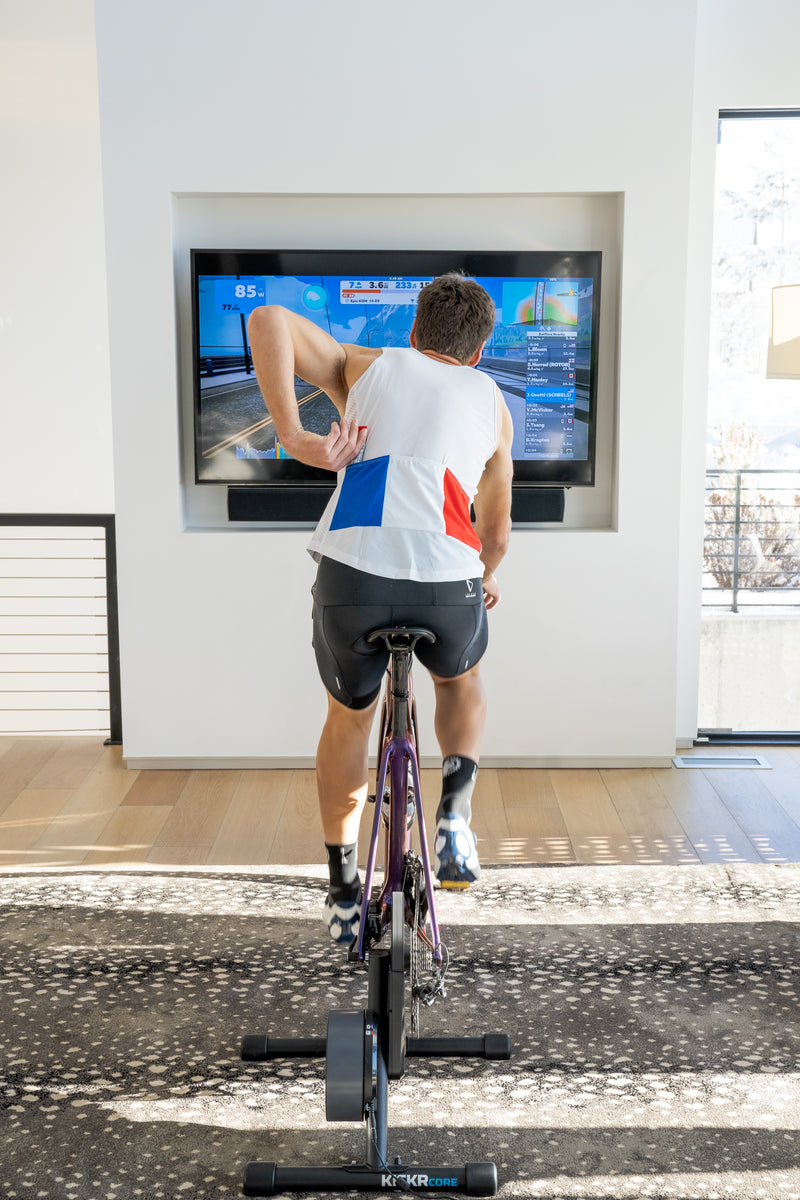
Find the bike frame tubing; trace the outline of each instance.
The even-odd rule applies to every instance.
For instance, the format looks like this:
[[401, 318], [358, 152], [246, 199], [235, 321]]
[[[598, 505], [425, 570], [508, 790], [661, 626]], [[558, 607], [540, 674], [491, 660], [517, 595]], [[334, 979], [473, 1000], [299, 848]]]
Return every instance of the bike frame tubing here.
[[[410, 651], [392, 650], [388, 715], [389, 724], [386, 734], [377, 775], [375, 812], [363, 889], [364, 899], [357, 941], [357, 957], [363, 961], [366, 953], [364, 944], [369, 900], [372, 890], [382, 816], [382, 800], [387, 774], [390, 780], [390, 821], [385, 878], [380, 897], [381, 908], [394, 891], [403, 891], [404, 858], [410, 844], [410, 832], [407, 827], [406, 800], [409, 768], [416, 797], [421, 798], [421, 786], [415, 744], [409, 735], [411, 728]], [[436, 913], [424, 815], [421, 802], [416, 804], [416, 810], [422, 859], [435, 960], [441, 961], [439, 929]], [[398, 722], [406, 727], [406, 734], [397, 734]]]

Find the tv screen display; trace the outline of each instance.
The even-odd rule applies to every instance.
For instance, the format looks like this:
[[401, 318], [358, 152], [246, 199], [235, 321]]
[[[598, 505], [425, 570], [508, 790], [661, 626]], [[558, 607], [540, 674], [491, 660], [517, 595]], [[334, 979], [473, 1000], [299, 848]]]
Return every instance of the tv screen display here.
[[[256, 380], [247, 337], [247, 319], [254, 306], [279, 303], [319, 325], [338, 341], [375, 347], [407, 346], [419, 290], [434, 277], [452, 269], [478, 280], [496, 304], [496, 323], [477, 369], [489, 374], [501, 389], [513, 419], [514, 484], [589, 485], [594, 482], [598, 337], [601, 257], [600, 252], [483, 252], [284, 250], [193, 250], [192, 264], [196, 482], [254, 485], [332, 484], [333, 476], [290, 459], [278, 442]], [[296, 388], [302, 424], [308, 429], [325, 435], [338, 414], [325, 394], [297, 378]]]

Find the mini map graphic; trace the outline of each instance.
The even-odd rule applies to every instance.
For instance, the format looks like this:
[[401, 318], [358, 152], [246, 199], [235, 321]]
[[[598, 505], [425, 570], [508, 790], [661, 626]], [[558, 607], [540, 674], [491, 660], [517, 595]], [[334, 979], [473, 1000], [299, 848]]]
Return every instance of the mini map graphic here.
[[577, 328], [579, 295], [576, 288], [565, 287], [563, 281], [537, 280], [505, 282], [503, 286], [503, 323], [543, 325], [554, 325], [569, 328]]

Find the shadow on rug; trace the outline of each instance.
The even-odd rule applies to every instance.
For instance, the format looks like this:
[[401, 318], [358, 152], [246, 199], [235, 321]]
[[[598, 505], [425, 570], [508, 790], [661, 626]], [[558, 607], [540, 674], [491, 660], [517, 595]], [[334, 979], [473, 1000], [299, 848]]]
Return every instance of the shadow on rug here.
[[[425, 1014], [424, 1034], [508, 1032], [515, 1046], [511, 1062], [410, 1060], [405, 1077], [390, 1087], [389, 1155], [405, 1161], [497, 1161], [501, 1197], [699, 1197], [706, 1200], [800, 1199], [800, 1009], [800, 867], [732, 866], [489, 869], [467, 896], [441, 895], [440, 922], [452, 955], [447, 997]], [[328, 1009], [364, 1008], [367, 976], [327, 942], [320, 917], [325, 885], [318, 867], [257, 871], [0, 873], [2, 1177], [5, 1197], [57, 1200], [228, 1200], [239, 1193], [243, 1166], [254, 1159], [300, 1164], [362, 1161], [364, 1127], [325, 1123], [323, 1060], [244, 1064], [238, 1058], [241, 1035], [324, 1036]]]

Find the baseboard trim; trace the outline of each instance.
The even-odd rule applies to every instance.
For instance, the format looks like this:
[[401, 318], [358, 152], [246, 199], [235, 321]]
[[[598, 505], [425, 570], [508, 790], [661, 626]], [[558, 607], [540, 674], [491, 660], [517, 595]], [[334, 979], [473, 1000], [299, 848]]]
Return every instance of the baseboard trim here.
[[[307, 756], [266, 757], [123, 757], [127, 769], [138, 770], [306, 770], [315, 768], [315, 758]], [[500, 769], [658, 769], [672, 767], [672, 755], [656, 756], [494, 756], [488, 755], [481, 758], [483, 768]], [[437, 756], [422, 756], [421, 768], [437, 768], [441, 766], [441, 758]], [[375, 767], [375, 760], [371, 757], [370, 766]]]

